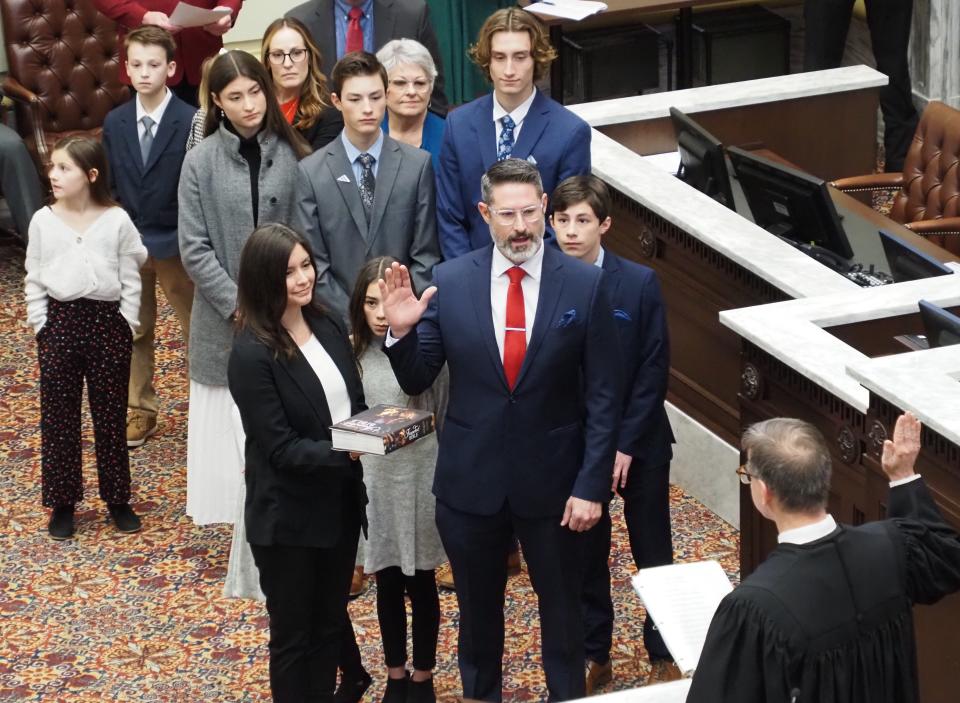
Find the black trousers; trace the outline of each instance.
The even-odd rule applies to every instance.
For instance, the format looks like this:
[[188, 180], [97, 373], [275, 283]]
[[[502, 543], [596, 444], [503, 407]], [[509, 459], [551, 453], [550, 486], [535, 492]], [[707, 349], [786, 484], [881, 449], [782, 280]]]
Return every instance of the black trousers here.
[[[911, 143], [919, 119], [913, 103], [908, 60], [908, 47], [912, 20], [913, 0], [866, 0], [867, 21], [870, 32], [872, 47], [878, 70], [888, 76], [890, 82], [880, 90], [880, 101], [884, 122], [884, 141], [887, 171], [902, 171], [904, 159]], [[805, 40], [804, 71], [820, 70], [841, 66], [854, 0], [804, 0]]]
[[45, 507], [54, 508], [78, 503], [83, 499], [81, 425], [82, 392], [85, 380], [93, 423], [100, 498], [109, 504], [129, 503], [131, 494], [131, 482], [126, 434], [126, 400], [132, 345], [132, 330], [120, 311], [119, 302], [82, 299], [64, 302], [50, 298], [48, 304], [47, 320], [37, 336], [40, 377], [41, 414], [41, 466], [42, 502]]
[[274, 545], [268, 546], [250, 545], [260, 575], [260, 585], [265, 595], [270, 627], [269, 666], [271, 692], [275, 703], [316, 703], [332, 701], [345, 626], [349, 627], [347, 603], [360, 530], [359, 509], [348, 510], [346, 506], [340, 538], [335, 546], [326, 548]]
[[[632, 469], [628, 475], [627, 485], [620, 492], [625, 504], [623, 508], [633, 559], [638, 569], [669, 564], [673, 561], [669, 505], [669, 464], [657, 467]], [[586, 658], [604, 664], [609, 660], [613, 633], [614, 611], [611, 595], [609, 560], [611, 545], [611, 520], [608, 507], [604, 506], [603, 516], [597, 525], [587, 533], [588, 542], [586, 550], [584, 584], [582, 602], [585, 636]], [[647, 615], [644, 624], [644, 645], [651, 660], [672, 658], [652, 619]]]
[[415, 670], [428, 671], [435, 668], [437, 647], [441, 612], [434, 570], [417, 570], [413, 576], [406, 576], [399, 567], [393, 566], [376, 572], [377, 598], [377, 611], [387, 668], [404, 666], [407, 661], [407, 625], [405, 601], [405, 594], [410, 596], [412, 610], [413, 666]]
[[496, 702], [502, 701], [502, 661], [504, 645], [504, 600], [507, 577], [507, 557], [514, 534], [519, 539], [539, 606], [543, 661], [550, 702], [581, 698], [585, 695], [583, 629], [580, 605], [583, 551], [586, 533], [577, 533], [560, 526], [560, 515], [542, 518], [524, 518], [513, 513], [507, 505], [494, 515], [484, 516], [465, 513], [437, 501], [436, 520], [440, 536], [453, 570], [460, 615], [458, 661], [465, 698]]

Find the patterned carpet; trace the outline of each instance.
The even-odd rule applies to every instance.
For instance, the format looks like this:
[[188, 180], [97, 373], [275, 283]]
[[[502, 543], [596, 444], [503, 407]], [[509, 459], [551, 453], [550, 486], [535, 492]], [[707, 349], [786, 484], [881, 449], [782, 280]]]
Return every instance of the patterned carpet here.
[[[169, 307], [164, 303], [159, 332], [157, 387], [162, 399], [160, 433], [131, 454], [135, 508], [144, 517], [145, 531], [128, 537], [115, 532], [97, 495], [89, 421], [85, 429], [87, 499], [78, 507], [76, 539], [55, 543], [46, 535], [47, 512], [40, 506], [39, 405], [35, 343], [24, 322], [22, 249], [5, 239], [0, 247], [0, 468], [0, 701], [126, 701], [179, 703], [270, 700], [267, 673], [267, 621], [262, 604], [221, 598], [231, 534], [229, 526], [196, 527], [184, 516], [187, 401], [183, 355]], [[539, 663], [539, 634], [531, 585], [525, 574], [510, 581], [506, 614], [508, 633], [505, 675], [507, 701], [545, 700], [545, 689]], [[640, 686], [648, 669], [640, 644], [639, 603], [627, 580], [633, 571], [619, 507], [614, 505], [615, 543], [612, 557], [617, 618], [613, 656], [616, 677], [609, 690]], [[671, 497], [677, 560], [720, 559], [732, 578], [737, 574], [738, 532], [674, 487]], [[380, 700], [384, 678], [373, 588], [350, 606], [366, 664], [376, 680], [365, 700]], [[451, 702], [460, 696], [455, 654], [457, 607], [453, 594], [442, 594], [443, 623], [436, 686], [440, 699]]]

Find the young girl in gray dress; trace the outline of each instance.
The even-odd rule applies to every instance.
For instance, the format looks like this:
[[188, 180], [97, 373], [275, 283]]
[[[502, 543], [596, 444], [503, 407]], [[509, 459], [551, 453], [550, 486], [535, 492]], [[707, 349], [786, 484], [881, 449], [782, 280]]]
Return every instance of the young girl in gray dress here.
[[[377, 611], [388, 675], [384, 701], [388, 703], [411, 701], [415, 703], [435, 701], [431, 671], [435, 666], [440, 617], [439, 601], [434, 570], [446, 560], [435, 524], [435, 503], [432, 486], [437, 453], [437, 435], [431, 434], [387, 457], [367, 455], [362, 458], [368, 495], [368, 540], [364, 547], [364, 571], [376, 576]], [[382, 403], [432, 410], [440, 424], [446, 404], [447, 378], [445, 370], [430, 391], [415, 397], [404, 395], [381, 348], [387, 327], [377, 283], [394, 258], [380, 257], [368, 262], [359, 274], [349, 305], [353, 349], [361, 369], [366, 402], [371, 407]], [[410, 596], [413, 616], [413, 675], [407, 672], [405, 593]]]

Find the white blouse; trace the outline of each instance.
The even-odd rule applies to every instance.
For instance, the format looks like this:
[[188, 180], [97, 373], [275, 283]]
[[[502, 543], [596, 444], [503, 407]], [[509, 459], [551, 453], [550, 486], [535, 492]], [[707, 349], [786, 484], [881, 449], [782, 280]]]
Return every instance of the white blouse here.
[[351, 416], [351, 404], [345, 381], [338, 367], [325, 349], [312, 333], [310, 337], [300, 348], [305, 357], [322, 385], [333, 424], [343, 421]]
[[27, 306], [27, 321], [38, 333], [47, 320], [48, 297], [64, 302], [84, 298], [105, 301], [120, 301], [121, 313], [135, 331], [138, 325], [141, 286], [139, 271], [147, 256], [140, 234], [125, 211], [119, 207], [110, 207], [83, 232], [77, 232], [56, 215], [50, 207], [43, 207], [35, 213], [29, 225], [26, 258], [25, 294]]

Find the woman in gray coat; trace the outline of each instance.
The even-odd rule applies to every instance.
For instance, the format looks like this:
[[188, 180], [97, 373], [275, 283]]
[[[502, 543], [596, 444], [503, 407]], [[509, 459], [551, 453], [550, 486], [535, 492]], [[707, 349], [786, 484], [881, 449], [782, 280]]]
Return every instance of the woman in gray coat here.
[[243, 468], [237, 463], [231, 415], [233, 404], [227, 385], [227, 362], [233, 335], [232, 321], [237, 302], [236, 280], [242, 244], [260, 223], [291, 221], [294, 209], [296, 164], [310, 149], [283, 117], [273, 91], [273, 82], [262, 64], [246, 52], [231, 51], [216, 57], [208, 75], [209, 94], [215, 109], [207, 111], [204, 128], [205, 139], [185, 156], [179, 187], [179, 242], [183, 265], [195, 285], [189, 353], [190, 391], [187, 457], [187, 514], [198, 524], [235, 521], [236, 504]]

